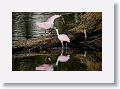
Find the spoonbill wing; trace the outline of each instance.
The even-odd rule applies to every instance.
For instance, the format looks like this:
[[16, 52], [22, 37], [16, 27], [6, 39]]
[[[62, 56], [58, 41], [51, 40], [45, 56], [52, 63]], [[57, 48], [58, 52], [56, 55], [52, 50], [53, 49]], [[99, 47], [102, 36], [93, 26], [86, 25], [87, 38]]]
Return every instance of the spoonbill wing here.
[[37, 22], [36, 25], [36, 26], [40, 28], [47, 29], [52, 28], [53, 25], [49, 22], [40, 22], [42, 23]]
[[65, 34], [60, 34], [58, 37], [61, 41], [65, 41], [70, 42], [70, 41], [69, 37]]

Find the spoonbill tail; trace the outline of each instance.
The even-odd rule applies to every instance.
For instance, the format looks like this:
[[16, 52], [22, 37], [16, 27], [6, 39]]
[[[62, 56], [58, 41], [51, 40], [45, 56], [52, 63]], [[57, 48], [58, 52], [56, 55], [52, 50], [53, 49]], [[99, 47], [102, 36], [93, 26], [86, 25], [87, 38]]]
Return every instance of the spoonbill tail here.
[[[50, 19], [49, 17], [47, 21], [43, 22], [36, 22], [36, 26], [40, 28], [46, 29], [50, 29], [54, 28], [54, 21], [55, 19], [60, 17], [62, 15], [54, 15], [50, 17]], [[46, 34], [46, 31], [45, 32]]]
[[55, 29], [57, 33], [58, 39], [61, 41], [62, 45], [62, 49], [63, 47], [63, 42], [66, 42], [66, 49], [67, 47], [67, 42], [71, 42], [70, 41], [69, 37], [65, 34], [59, 34], [58, 29]]
[[63, 50], [62, 48], [62, 52], [60, 56], [59, 55], [57, 61], [55, 65], [57, 66], [58, 64], [58, 62], [66, 62], [70, 59], [70, 55], [63, 55]]

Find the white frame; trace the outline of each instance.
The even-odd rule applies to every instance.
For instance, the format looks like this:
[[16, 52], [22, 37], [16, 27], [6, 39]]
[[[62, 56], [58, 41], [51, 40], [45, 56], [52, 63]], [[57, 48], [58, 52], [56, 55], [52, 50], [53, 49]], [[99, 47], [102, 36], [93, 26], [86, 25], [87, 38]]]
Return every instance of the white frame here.
[[[0, 28], [1, 32], [0, 33], [0, 59], [1, 60], [0, 65], [0, 81], [4, 83], [114, 83], [114, 5], [113, 0], [65, 0], [17, 0], [0, 0], [0, 12], [1, 10], [0, 17], [0, 24], [1, 22]], [[102, 71], [47, 71], [43, 72], [39, 71], [12, 71], [12, 12], [102, 12]]]

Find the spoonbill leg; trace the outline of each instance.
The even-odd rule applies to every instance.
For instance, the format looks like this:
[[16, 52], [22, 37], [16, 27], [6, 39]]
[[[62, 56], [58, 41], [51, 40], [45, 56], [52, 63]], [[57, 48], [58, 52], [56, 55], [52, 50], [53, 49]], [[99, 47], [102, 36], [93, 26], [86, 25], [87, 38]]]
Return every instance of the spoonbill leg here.
[[63, 42], [64, 41], [61, 41], [62, 45], [62, 49], [64, 47]]
[[66, 43], [66, 50], [67, 48], [67, 41]]

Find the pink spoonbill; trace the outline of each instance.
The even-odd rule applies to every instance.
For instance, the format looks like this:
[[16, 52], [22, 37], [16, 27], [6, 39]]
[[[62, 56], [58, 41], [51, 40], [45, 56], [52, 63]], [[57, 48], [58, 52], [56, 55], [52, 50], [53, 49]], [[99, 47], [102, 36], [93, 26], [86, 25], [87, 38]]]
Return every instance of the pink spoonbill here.
[[62, 49], [63, 47], [63, 42], [66, 42], [66, 49], [67, 47], [67, 42], [71, 42], [70, 41], [69, 37], [65, 34], [59, 34], [58, 29], [55, 29], [57, 33], [58, 39], [61, 41], [62, 45]]
[[[42, 22], [36, 22], [36, 26], [40, 28], [42, 28], [46, 30], [46, 29], [50, 29], [54, 28], [54, 20], [60, 17], [62, 15], [55, 15], [51, 16], [51, 17], [46, 20], [48, 21]], [[46, 32], [46, 31], [45, 30], [45, 32]]]

